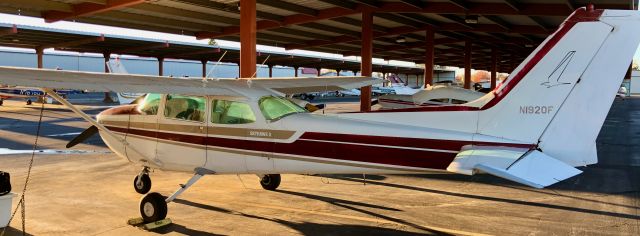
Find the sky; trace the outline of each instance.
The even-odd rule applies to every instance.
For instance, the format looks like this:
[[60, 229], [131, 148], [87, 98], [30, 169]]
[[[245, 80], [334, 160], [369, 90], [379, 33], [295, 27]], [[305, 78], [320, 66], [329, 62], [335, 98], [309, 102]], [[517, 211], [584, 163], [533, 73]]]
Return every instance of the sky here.
[[[59, 29], [116, 35], [156, 39], [160, 39], [172, 41], [207, 44], [209, 40], [196, 40], [194, 36], [180, 35], [163, 33], [106, 26], [63, 21], [52, 23], [45, 23], [43, 19], [39, 18], [0, 13], [0, 23], [5, 23], [21, 25], [26, 25]], [[342, 55], [302, 50], [293, 50], [287, 51], [283, 48], [274, 47], [268, 46], [258, 45], [256, 49], [283, 52], [287, 52], [306, 55], [348, 59], [355, 60], [359, 60], [358, 57], [343, 57]], [[394, 61], [386, 61], [374, 58], [374, 62], [398, 65], [413, 66], [416, 64], [412, 62]], [[219, 45], [223, 46], [240, 47], [239, 43], [230, 41], [220, 40], [215, 40]], [[640, 52], [637, 48], [634, 57], [634, 61], [640, 61]]]

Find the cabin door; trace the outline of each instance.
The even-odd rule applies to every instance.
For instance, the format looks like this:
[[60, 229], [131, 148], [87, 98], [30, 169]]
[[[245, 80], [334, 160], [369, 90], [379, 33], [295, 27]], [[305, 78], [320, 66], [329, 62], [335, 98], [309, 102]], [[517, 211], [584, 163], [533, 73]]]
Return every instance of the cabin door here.
[[193, 171], [195, 168], [204, 166], [206, 162], [206, 141], [207, 129], [206, 125], [207, 117], [207, 102], [205, 97], [191, 96], [186, 96], [170, 94], [165, 96], [163, 110], [159, 118], [157, 137], [158, 142], [157, 147], [157, 156], [159, 160], [164, 166], [165, 169], [183, 171]]

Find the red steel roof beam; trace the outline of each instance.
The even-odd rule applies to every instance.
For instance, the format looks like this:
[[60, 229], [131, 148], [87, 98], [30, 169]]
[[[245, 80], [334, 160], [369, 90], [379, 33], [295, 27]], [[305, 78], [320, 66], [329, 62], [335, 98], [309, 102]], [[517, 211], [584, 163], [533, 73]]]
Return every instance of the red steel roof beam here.
[[105, 40], [105, 39], [104, 35], [100, 35], [100, 36], [82, 39], [71, 41], [67, 41], [65, 42], [46, 45], [42, 45], [39, 47], [44, 49], [48, 48], [52, 48], [61, 49], [69, 48], [75, 46], [83, 45], [97, 42], [101, 42]]
[[[361, 12], [362, 6], [355, 9], [347, 9], [339, 7], [334, 7], [326, 9], [319, 10], [317, 16], [311, 16], [303, 14], [297, 14], [284, 17], [282, 22], [278, 22], [263, 20], [257, 22], [256, 25], [257, 30], [264, 30], [277, 28], [290, 25], [300, 24], [335, 18], [355, 14]], [[215, 32], [196, 32], [196, 38], [199, 39], [216, 38], [224, 36], [233, 35], [240, 33], [240, 28], [236, 26], [231, 27], [227, 27], [223, 28], [222, 32], [217, 33]]]
[[11, 28], [8, 28], [0, 30], [0, 37], [8, 35], [17, 34], [18, 32], [17, 27], [14, 23]]
[[101, 4], [86, 2], [71, 5], [72, 12], [54, 11], [46, 11], [42, 12], [42, 16], [47, 23], [52, 23], [57, 21], [80, 17], [83, 16], [87, 16], [110, 11], [127, 7], [143, 3], [146, 1], [144, 0], [107, 0], [105, 5]]
[[[422, 13], [449, 14], [467, 14], [490, 15], [529, 15], [552, 16], [568, 16], [572, 11], [564, 4], [525, 3], [519, 5], [521, 11], [517, 11], [508, 4], [504, 3], [485, 3], [469, 2], [466, 10], [458, 5], [450, 2], [431, 2], [421, 9], [406, 4], [401, 2], [384, 2], [379, 8], [375, 9], [376, 13], [388, 12], [389, 13], [405, 13], [409, 12]], [[624, 5], [628, 8], [625, 4], [620, 4], [620, 6]]]
[[112, 53], [119, 54], [136, 54], [133, 52], [137, 52], [144, 51], [154, 49], [166, 48], [170, 47], [170, 45], [167, 41], [163, 43], [156, 43], [140, 46], [125, 48], [123, 48], [112, 51]]

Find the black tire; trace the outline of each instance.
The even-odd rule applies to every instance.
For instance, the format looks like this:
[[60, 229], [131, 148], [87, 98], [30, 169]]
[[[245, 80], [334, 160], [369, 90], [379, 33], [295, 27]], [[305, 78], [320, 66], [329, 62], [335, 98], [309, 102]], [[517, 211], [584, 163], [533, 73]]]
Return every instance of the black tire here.
[[33, 104], [31, 103], [33, 102], [29, 99], [30, 100], [27, 100], [26, 104], [29, 105]]
[[153, 222], [165, 219], [168, 211], [167, 204], [165, 201], [165, 197], [160, 194], [156, 192], [153, 192], [146, 195], [141, 199], [140, 204], [140, 213], [145, 223]]
[[308, 96], [305, 94], [301, 94], [300, 97], [300, 99], [305, 100], [306, 100]]
[[260, 183], [263, 188], [263, 189], [272, 191], [277, 189], [281, 182], [281, 178], [280, 174], [267, 174], [269, 175], [265, 175], [261, 178]]
[[4, 105], [3, 104], [3, 100], [0, 100], [0, 106]]
[[133, 185], [136, 192], [141, 194], [145, 194], [149, 192], [151, 188], [152, 185], [151, 180], [148, 174], [143, 174], [141, 178], [141, 184], [139, 185], [137, 184], [138, 178], [138, 174], [134, 179]]

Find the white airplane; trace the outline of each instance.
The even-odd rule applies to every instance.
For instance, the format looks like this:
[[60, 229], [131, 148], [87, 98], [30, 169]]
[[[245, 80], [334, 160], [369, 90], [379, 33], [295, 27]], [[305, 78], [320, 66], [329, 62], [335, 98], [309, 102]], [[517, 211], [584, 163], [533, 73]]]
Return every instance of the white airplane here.
[[[503, 85], [475, 102], [462, 105], [410, 108], [399, 111], [384, 111], [327, 115], [310, 113], [280, 96], [323, 89], [340, 90], [375, 84], [382, 81], [360, 77], [325, 77], [302, 79], [284, 79], [192, 80], [154, 76], [110, 74], [0, 67], [0, 83], [44, 87], [44, 91], [53, 92], [49, 88], [87, 89], [123, 92], [149, 93], [139, 105], [128, 105], [104, 110], [95, 120], [56, 94], [50, 95], [94, 125], [68, 144], [73, 145], [96, 132], [117, 155], [141, 166], [142, 170], [134, 179], [135, 190], [146, 195], [140, 201], [140, 212], [145, 222], [155, 222], [166, 217], [168, 204], [203, 176], [211, 174], [256, 174], [261, 176], [261, 185], [270, 191], [279, 187], [282, 173], [374, 173], [379, 174], [445, 172], [471, 175], [482, 172], [537, 188], [542, 188], [582, 173], [576, 167], [597, 163], [596, 139], [634, 53], [630, 48], [636, 48], [640, 42], [640, 12], [619, 10], [597, 10], [581, 8], [576, 11], [517, 67]], [[150, 168], [193, 173], [193, 177], [167, 198], [156, 192], [146, 193], [151, 189]], [[561, 60], [571, 53], [572, 60]]]
[[[26, 104], [31, 106], [32, 102], [31, 98], [43, 97], [45, 93], [40, 89], [35, 87], [0, 87], [0, 106], [2, 106], [5, 99], [18, 98], [27, 98]], [[57, 94], [58, 94], [65, 98], [70, 94], [78, 93], [82, 93], [82, 91], [72, 90], [55, 90]]]
[[464, 104], [480, 98], [487, 94], [453, 86], [443, 85], [436, 85], [434, 86], [430, 86], [411, 95], [407, 95], [389, 94], [381, 96], [377, 100], [379, 105], [381, 105], [381, 109], [397, 109], [418, 107], [427, 106], [433, 106], [457, 104]]

